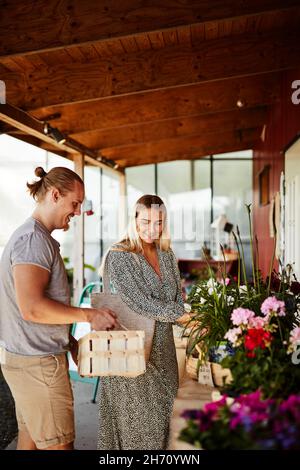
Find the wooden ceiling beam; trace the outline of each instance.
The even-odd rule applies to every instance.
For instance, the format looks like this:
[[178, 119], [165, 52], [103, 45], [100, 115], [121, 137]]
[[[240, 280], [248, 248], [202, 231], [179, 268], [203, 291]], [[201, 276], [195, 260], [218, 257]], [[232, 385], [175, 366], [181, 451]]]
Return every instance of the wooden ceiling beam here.
[[[71, 155], [83, 154], [87, 162], [99, 161], [97, 153], [96, 153], [77, 142], [74, 139], [68, 138], [66, 143], [60, 144], [55, 141], [52, 137], [44, 132], [44, 127], [45, 123], [33, 117], [27, 113], [15, 107], [8, 104], [0, 104], [0, 120], [6, 124], [15, 128], [39, 140], [51, 145], [51, 148], [55, 148], [60, 151], [64, 151]], [[113, 168], [116, 163], [112, 161], [109, 161], [109, 165], [106, 164], [107, 159], [104, 158], [100, 163], [106, 168]]]
[[235, 143], [225, 142], [219, 145], [218, 143], [207, 147], [199, 148], [195, 154], [187, 153], [183, 155], [181, 154], [172, 154], [161, 156], [155, 156], [150, 159], [124, 160], [117, 161], [122, 169], [138, 166], [159, 163], [164, 163], [173, 161], [188, 160], [197, 160], [210, 155], [218, 155], [219, 153], [236, 152], [246, 150], [251, 150], [256, 142], [251, 140], [252, 141], [240, 143]]
[[145, 155], [143, 154], [133, 157], [120, 158], [117, 161], [121, 168], [173, 161], [178, 160], [192, 160], [197, 159], [214, 154], [238, 151], [252, 149], [260, 136], [260, 129], [250, 129], [243, 132], [243, 134], [241, 138], [233, 133], [220, 133], [219, 138], [212, 140], [199, 140], [199, 142], [194, 141], [192, 145], [188, 145], [184, 148], [173, 148], [168, 150], [166, 149], [161, 154], [161, 150], [157, 153], [150, 154]]
[[190, 155], [194, 155], [198, 153], [199, 149], [216, 146], [220, 143], [234, 143], [252, 142], [260, 136], [261, 128], [228, 131], [221, 131], [205, 135], [199, 135], [179, 137], [171, 139], [164, 139], [159, 141], [149, 142], [146, 144], [132, 145], [115, 148], [107, 148], [101, 150], [101, 154], [118, 162], [123, 161], [134, 161], [145, 160], [149, 161], [153, 158], [163, 158], [166, 156], [175, 154], [183, 156]]
[[272, 74], [258, 76], [232, 79], [182, 87], [104, 100], [96, 100], [92, 102], [38, 109], [30, 113], [37, 118], [43, 120], [45, 116], [59, 112], [61, 117], [52, 121], [53, 126], [58, 127], [64, 134], [75, 134], [96, 129], [109, 129], [170, 119], [196, 116], [233, 110], [237, 110], [237, 101], [242, 100], [245, 109], [260, 106], [269, 105], [280, 99], [280, 74]]
[[191, 0], [187, 2], [176, 0], [153, 0], [145, 2], [144, 0], [126, 0], [111, 2], [104, 0], [73, 0], [72, 2], [56, 0], [39, 0], [33, 3], [20, 0], [2, 0], [0, 5], [3, 12], [1, 19], [0, 36], [0, 56], [5, 57], [37, 53], [75, 46], [94, 43], [154, 31], [158, 31], [186, 25], [201, 24], [206, 22], [250, 16], [262, 13], [288, 9], [300, 5], [297, 0], [265, 0], [252, 0], [248, 2], [242, 2], [238, 0], [216, 0], [212, 2], [208, 0]]
[[93, 131], [72, 135], [77, 141], [95, 150], [100, 150], [106, 147], [118, 147], [133, 144], [145, 144], [150, 141], [157, 141], [163, 139], [180, 137], [188, 135], [200, 135], [215, 132], [230, 130], [252, 128], [262, 126], [266, 119], [267, 111], [267, 107], [257, 107], [259, 108], [240, 109], [212, 114], [189, 117], [169, 119], [164, 121], [143, 123], [130, 126], [126, 126], [116, 129], [97, 129]]
[[94, 62], [59, 63], [51, 67], [40, 67], [35, 70], [24, 69], [23, 73], [8, 72], [0, 77], [6, 84], [7, 102], [26, 110], [57, 105], [88, 101], [96, 99], [113, 97], [198, 83], [214, 81], [229, 78], [273, 72], [294, 68], [300, 54], [300, 29], [296, 31], [264, 35], [256, 34], [227, 37], [203, 42], [196, 46], [179, 45], [155, 50], [147, 50], [124, 55], [117, 55]]

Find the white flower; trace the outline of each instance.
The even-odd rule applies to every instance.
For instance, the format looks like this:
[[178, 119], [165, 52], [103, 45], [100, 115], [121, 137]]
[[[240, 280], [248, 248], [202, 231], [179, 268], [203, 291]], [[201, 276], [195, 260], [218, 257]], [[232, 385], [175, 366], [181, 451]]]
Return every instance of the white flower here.
[[239, 292], [242, 293], [247, 293], [247, 286], [245, 285], [241, 285], [239, 288]]
[[236, 342], [239, 338], [238, 338], [239, 336], [242, 332], [241, 327], [236, 327], [238, 328], [233, 328], [228, 330], [224, 337], [224, 338], [229, 340], [234, 346]]
[[216, 288], [217, 286], [217, 284], [213, 278], [210, 278], [207, 282], [207, 287], [212, 288]]
[[233, 305], [234, 303], [234, 297], [230, 296], [227, 296], [227, 305]]
[[202, 297], [200, 299], [200, 304], [202, 304], [206, 303], [206, 299]]
[[184, 303], [184, 309], [186, 313], [190, 313], [192, 308], [191, 309], [191, 305], [187, 303]]

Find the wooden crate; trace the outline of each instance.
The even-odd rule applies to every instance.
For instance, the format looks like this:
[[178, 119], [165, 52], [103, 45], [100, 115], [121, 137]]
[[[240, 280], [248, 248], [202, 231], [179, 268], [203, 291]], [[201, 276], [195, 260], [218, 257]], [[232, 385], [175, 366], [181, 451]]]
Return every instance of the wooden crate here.
[[103, 376], [116, 376], [135, 377], [145, 373], [146, 368], [144, 343], [145, 343], [145, 331], [120, 330], [122, 331], [103, 331], [93, 332], [86, 335], [79, 340], [78, 367], [78, 373], [82, 376], [88, 377]]

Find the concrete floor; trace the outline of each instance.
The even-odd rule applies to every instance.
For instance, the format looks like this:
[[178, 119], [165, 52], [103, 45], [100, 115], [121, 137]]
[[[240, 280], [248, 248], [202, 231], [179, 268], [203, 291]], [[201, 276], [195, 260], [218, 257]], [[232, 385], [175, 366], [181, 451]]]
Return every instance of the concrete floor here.
[[[76, 435], [75, 448], [79, 450], [96, 450], [97, 446], [98, 420], [98, 404], [91, 403], [93, 392], [93, 384], [76, 381], [77, 382], [72, 381], [75, 404], [75, 417]], [[16, 439], [5, 449], [10, 450], [14, 450], [16, 447]]]

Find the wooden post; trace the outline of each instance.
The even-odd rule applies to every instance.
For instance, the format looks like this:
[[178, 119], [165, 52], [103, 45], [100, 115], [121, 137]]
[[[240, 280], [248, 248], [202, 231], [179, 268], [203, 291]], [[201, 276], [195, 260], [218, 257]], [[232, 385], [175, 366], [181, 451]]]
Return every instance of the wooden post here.
[[[84, 215], [82, 214], [74, 218], [75, 225], [74, 256], [73, 290], [74, 292], [74, 296], [73, 301], [74, 305], [77, 305], [84, 285]], [[74, 161], [75, 171], [84, 181], [84, 154], [75, 154], [73, 157]]]
[[120, 193], [119, 214], [119, 237], [123, 236], [125, 232], [127, 225], [127, 192], [126, 177], [125, 173], [119, 175], [120, 187]]

